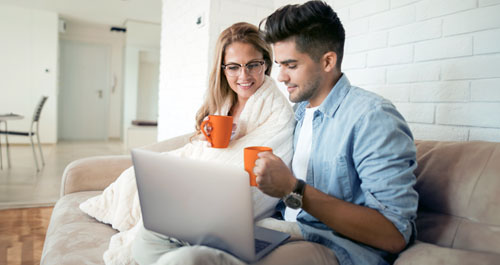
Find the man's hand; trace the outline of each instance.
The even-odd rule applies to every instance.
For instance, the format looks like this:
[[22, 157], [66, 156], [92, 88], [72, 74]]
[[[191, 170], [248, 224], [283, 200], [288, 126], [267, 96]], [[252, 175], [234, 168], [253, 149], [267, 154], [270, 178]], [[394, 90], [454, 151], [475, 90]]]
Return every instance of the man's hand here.
[[281, 198], [293, 191], [297, 180], [296, 179], [283, 161], [278, 157], [270, 152], [262, 152], [258, 154], [259, 158], [255, 161], [254, 174], [257, 176], [256, 180], [259, 189], [266, 194], [273, 197]]

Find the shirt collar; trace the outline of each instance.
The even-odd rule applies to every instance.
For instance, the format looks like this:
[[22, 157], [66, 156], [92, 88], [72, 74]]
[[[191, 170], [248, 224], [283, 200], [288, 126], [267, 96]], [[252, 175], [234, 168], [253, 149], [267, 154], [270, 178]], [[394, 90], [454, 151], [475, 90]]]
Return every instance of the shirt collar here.
[[[342, 74], [341, 78], [338, 80], [328, 95], [323, 101], [317, 109], [326, 116], [333, 117], [336, 111], [345, 97], [349, 91], [351, 86], [349, 81], [345, 74]], [[305, 114], [305, 108], [309, 103], [308, 101], [304, 101], [299, 103], [296, 109], [295, 116], [296, 120], [302, 119]]]

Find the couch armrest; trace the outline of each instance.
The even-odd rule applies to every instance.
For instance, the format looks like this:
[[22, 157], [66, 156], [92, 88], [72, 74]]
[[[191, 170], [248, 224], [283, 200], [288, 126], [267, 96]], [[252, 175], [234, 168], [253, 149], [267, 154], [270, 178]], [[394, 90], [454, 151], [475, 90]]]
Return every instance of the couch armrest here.
[[[60, 196], [80, 191], [86, 191], [103, 190], [113, 182], [126, 169], [133, 165], [132, 163], [130, 155], [125, 155], [121, 156], [98, 156], [81, 159], [74, 161], [67, 166], [63, 174], [60, 193]], [[170, 151], [184, 146], [189, 140], [193, 133], [189, 133], [146, 146], [140, 148], [143, 149], [158, 152]]]
[[103, 190], [110, 184], [126, 169], [133, 165], [129, 155], [123, 155], [121, 156], [99, 156], [80, 159], [72, 162], [66, 167], [62, 177], [60, 195], [61, 197], [67, 194], [82, 191]]

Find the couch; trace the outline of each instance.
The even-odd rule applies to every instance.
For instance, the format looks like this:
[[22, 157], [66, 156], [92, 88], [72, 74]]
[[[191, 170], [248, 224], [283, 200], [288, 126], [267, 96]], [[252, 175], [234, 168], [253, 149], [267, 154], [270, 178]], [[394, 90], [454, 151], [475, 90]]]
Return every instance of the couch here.
[[[415, 172], [417, 177], [416, 188], [420, 196], [418, 217], [416, 221], [418, 230], [417, 240], [397, 257], [395, 264], [500, 264], [500, 143], [484, 142], [458, 142], [416, 141], [418, 167]], [[73, 162], [66, 167], [62, 178], [61, 197], [55, 205], [45, 239], [41, 260], [41, 265], [56, 264], [103, 264], [102, 255], [108, 247], [110, 237], [116, 232], [110, 226], [99, 222], [80, 211], [78, 205], [87, 199], [98, 194], [118, 177], [122, 171], [131, 166], [130, 156], [102, 156], [82, 159]], [[181, 136], [143, 148], [154, 151], [165, 151], [178, 148], [188, 141], [189, 136]]]

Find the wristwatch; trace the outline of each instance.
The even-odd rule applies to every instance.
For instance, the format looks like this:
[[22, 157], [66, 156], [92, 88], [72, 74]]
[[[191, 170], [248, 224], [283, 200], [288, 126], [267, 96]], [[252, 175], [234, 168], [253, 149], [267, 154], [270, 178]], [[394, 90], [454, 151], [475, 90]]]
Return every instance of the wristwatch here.
[[292, 209], [297, 209], [302, 208], [302, 200], [304, 192], [305, 186], [305, 181], [301, 179], [298, 179], [296, 184], [292, 192], [289, 194], [283, 197], [283, 199], [282, 199], [286, 206]]

